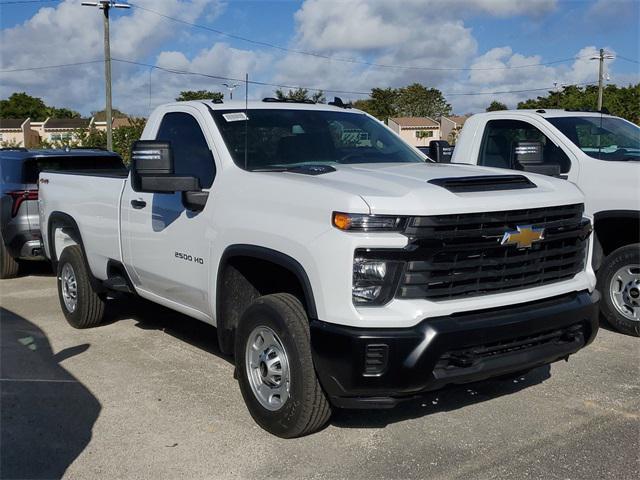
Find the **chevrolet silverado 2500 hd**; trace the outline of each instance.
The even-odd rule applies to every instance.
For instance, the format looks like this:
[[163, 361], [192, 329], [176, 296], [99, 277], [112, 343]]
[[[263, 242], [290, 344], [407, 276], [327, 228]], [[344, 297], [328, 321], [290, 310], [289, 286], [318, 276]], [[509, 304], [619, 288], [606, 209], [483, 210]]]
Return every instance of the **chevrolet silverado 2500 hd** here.
[[61, 307], [71, 326], [82, 328], [100, 324], [106, 298], [125, 290], [216, 326], [221, 351], [234, 354], [241, 392], [253, 418], [265, 429], [284, 438], [312, 433], [328, 421], [332, 407], [391, 407], [400, 401], [452, 383], [464, 383], [522, 371], [568, 357], [592, 341], [597, 331], [597, 296], [591, 262], [590, 221], [583, 216], [583, 196], [572, 183], [533, 174], [505, 175], [503, 170], [430, 163], [377, 120], [360, 111], [336, 106], [277, 102], [221, 103], [198, 101], [161, 105], [150, 117], [141, 140], [134, 145], [129, 176], [41, 173], [40, 209], [46, 255], [56, 264]]
[[576, 184], [584, 193], [587, 216], [594, 218], [594, 268], [597, 272], [598, 290], [602, 293], [601, 311], [612, 326], [625, 333], [640, 337], [640, 127], [621, 118], [597, 112], [542, 110], [500, 111], [475, 115], [467, 120], [460, 134], [452, 158], [453, 162], [528, 171], [564, 178]]

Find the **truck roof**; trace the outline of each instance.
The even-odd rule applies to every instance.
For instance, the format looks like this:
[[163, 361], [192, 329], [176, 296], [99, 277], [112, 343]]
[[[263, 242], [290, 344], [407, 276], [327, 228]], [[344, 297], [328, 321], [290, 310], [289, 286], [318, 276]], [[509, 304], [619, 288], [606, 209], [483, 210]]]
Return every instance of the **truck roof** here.
[[295, 102], [273, 101], [250, 101], [245, 104], [245, 101], [241, 100], [225, 101], [221, 103], [210, 100], [192, 100], [194, 101], [176, 102], [168, 103], [162, 106], [192, 105], [190, 106], [198, 107], [204, 104], [215, 111], [234, 110], [243, 110], [247, 107], [249, 110], [262, 109], [276, 109], [299, 110], [316, 110], [327, 111], [346, 112], [353, 111], [360, 114], [360, 110], [349, 108], [344, 108], [328, 104]]
[[502, 116], [506, 113], [513, 113], [524, 114], [546, 118], [563, 117], [590, 117], [602, 115], [604, 117], [613, 117], [611, 115], [594, 111], [575, 111], [560, 109], [518, 109], [514, 110], [503, 110], [491, 112], [485, 112], [480, 115]]

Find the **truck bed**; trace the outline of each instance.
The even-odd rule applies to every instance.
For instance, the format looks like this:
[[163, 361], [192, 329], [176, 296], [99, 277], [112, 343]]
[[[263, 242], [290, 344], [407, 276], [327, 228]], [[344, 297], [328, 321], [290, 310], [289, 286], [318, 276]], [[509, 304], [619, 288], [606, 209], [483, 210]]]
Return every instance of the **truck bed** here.
[[41, 173], [39, 183], [40, 221], [46, 256], [50, 258], [60, 251], [65, 241], [63, 233], [59, 231], [53, 234], [51, 225], [60, 222], [69, 217], [74, 220], [79, 230], [85, 250], [92, 253], [87, 256], [90, 268], [95, 277], [99, 279], [107, 279], [106, 267], [109, 259], [121, 260], [121, 252], [119, 234], [119, 209], [121, 196], [126, 180], [127, 172], [120, 170], [102, 170], [98, 171], [78, 170], [72, 172], [58, 173], [45, 171]]

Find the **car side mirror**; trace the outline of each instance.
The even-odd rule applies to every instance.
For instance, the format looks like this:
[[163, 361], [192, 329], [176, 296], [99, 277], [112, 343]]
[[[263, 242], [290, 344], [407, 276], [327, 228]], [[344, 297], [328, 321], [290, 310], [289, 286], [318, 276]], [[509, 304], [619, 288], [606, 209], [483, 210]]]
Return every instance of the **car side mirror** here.
[[557, 177], [560, 176], [561, 168], [559, 164], [549, 163], [545, 163], [544, 154], [544, 146], [542, 142], [528, 141], [517, 141], [513, 143], [512, 155], [513, 161], [512, 163], [515, 167], [524, 171]]
[[428, 156], [433, 160], [438, 163], [451, 163], [452, 153], [453, 155], [453, 147], [445, 140], [432, 140], [429, 144], [429, 152]]
[[131, 155], [131, 177], [132, 189], [137, 192], [154, 193], [167, 193], [197, 191], [201, 190], [198, 178], [191, 176], [185, 176], [175, 175], [173, 154], [170, 142], [151, 140], [140, 140], [133, 144]]

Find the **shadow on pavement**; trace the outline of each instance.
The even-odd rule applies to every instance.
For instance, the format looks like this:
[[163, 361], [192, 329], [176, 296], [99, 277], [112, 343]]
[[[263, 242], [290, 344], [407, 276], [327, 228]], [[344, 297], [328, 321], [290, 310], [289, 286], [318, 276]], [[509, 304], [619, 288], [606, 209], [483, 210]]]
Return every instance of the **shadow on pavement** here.
[[225, 355], [218, 348], [217, 332], [216, 328], [208, 324], [141, 298], [130, 297], [108, 303], [106, 323], [112, 323], [122, 319], [132, 318], [137, 321], [136, 327], [145, 330], [159, 330], [179, 340], [190, 344], [208, 353], [216, 356], [234, 365], [233, 357]]
[[93, 426], [101, 410], [101, 405], [92, 393], [60, 365], [62, 361], [87, 350], [88, 344], [77, 345], [63, 350], [54, 355], [46, 335], [34, 324], [6, 309], [0, 307], [0, 477], [4, 479], [44, 479], [61, 478], [68, 467], [86, 447], [91, 439]]
[[[335, 409], [331, 424], [343, 428], [380, 428], [390, 424], [445, 411], [455, 410], [517, 392], [530, 386], [541, 383], [550, 377], [550, 366], [546, 365], [523, 374], [493, 379], [466, 385], [451, 386], [439, 391], [427, 393], [418, 399], [404, 402], [392, 409], [386, 410], [365, 409], [361, 410], [349, 410]], [[143, 299], [133, 298], [115, 303], [111, 306], [108, 322], [112, 322], [127, 318], [133, 318], [138, 321], [136, 327], [147, 330], [159, 330], [181, 341], [186, 342], [208, 353], [223, 359], [233, 365], [233, 357], [222, 354], [218, 348], [216, 328], [212, 326]], [[236, 388], [234, 382], [228, 388]]]
[[20, 261], [19, 266], [18, 277], [26, 277], [30, 276], [43, 277], [51, 277], [55, 275], [52, 268], [50, 261]]

